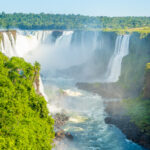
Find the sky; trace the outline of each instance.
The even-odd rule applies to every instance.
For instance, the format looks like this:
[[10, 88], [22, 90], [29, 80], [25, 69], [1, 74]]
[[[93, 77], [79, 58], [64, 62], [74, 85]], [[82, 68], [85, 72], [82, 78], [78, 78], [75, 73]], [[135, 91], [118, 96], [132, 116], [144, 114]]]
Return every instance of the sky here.
[[55, 13], [64, 14], [77, 14], [93, 16], [150, 16], [150, 0], [0, 0], [0, 12], [4, 11], [6, 13], [20, 12], [27, 13], [31, 13], [29, 12], [36, 13], [42, 13], [40, 12], [49, 13], [57, 14]]

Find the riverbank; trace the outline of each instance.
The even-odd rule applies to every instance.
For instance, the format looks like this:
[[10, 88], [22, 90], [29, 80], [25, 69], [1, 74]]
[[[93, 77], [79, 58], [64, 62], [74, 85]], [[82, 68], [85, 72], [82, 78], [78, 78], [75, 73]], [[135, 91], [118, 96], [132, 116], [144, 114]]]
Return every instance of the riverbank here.
[[[131, 100], [111, 101], [105, 101], [105, 111], [108, 115], [105, 119], [105, 123], [108, 124], [112, 124], [119, 128], [126, 136], [126, 138], [144, 147], [145, 148], [150, 149], [150, 134], [148, 128], [149, 130], [149, 122], [147, 118], [149, 118], [149, 112], [146, 106], [148, 107], [149, 105], [149, 101], [142, 101], [141, 98], [138, 102], [136, 101], [138, 100], [135, 99]], [[76, 86], [80, 89], [81, 89], [85, 90], [89, 92], [98, 94], [104, 98], [107, 99], [123, 99], [125, 95], [122, 94], [124, 94], [119, 87], [115, 87], [115, 83], [110, 84], [100, 83], [96, 84], [82, 83], [77, 83]]]
[[128, 139], [148, 149], [150, 149], [150, 135], [148, 135], [146, 131], [141, 131], [141, 129], [133, 122], [131, 117], [129, 116], [127, 111], [123, 103], [124, 102], [116, 101], [114, 102], [105, 102], [105, 111], [106, 111], [108, 115], [105, 119], [105, 123], [110, 124], [112, 124], [119, 128], [126, 136], [127, 138]]

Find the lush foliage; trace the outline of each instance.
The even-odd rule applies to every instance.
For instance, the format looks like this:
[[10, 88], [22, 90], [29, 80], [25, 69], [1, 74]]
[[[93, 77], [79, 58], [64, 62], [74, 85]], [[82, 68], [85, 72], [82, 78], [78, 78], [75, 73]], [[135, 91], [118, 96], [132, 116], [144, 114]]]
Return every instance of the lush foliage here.
[[133, 28], [146, 27], [150, 27], [150, 17], [107, 17], [103, 16], [97, 17], [84, 16], [80, 15], [72, 15], [74, 14], [69, 15], [51, 14], [43, 14], [45, 13], [35, 14], [32, 13], [28, 14], [19, 13], [7, 14], [3, 12], [0, 15], [0, 27], [3, 28], [11, 28], [30, 29], [92, 29], [111, 28], [121, 28]]
[[129, 116], [130, 116], [132, 122], [134, 122], [141, 130], [143, 132], [148, 135], [150, 135], [150, 97], [147, 97], [145, 98], [145, 94], [147, 96], [147, 95], [149, 96], [150, 91], [150, 72], [149, 74], [150, 68], [150, 63], [147, 63], [146, 66], [145, 71], [145, 75], [144, 88], [143, 88], [141, 93], [139, 97], [133, 99], [123, 100], [123, 103], [122, 103], [127, 111]]
[[143, 100], [140, 96], [139, 98], [133, 99], [124, 100], [123, 102], [126, 109], [127, 109], [129, 116], [130, 114], [131, 120], [131, 121], [135, 123], [141, 130], [141, 131], [146, 133], [146, 134], [150, 135], [150, 100]]
[[33, 84], [35, 81], [36, 76], [35, 72], [40, 70], [38, 62], [33, 67], [31, 64], [27, 63], [21, 58], [14, 57], [10, 59], [5, 56], [0, 52], [0, 149], [11, 149], [15, 150], [22, 149], [39, 149], [48, 150], [52, 148], [52, 146], [54, 135], [53, 125], [54, 123], [53, 119], [48, 115], [48, 111], [44, 97], [36, 93]]
[[150, 63], [147, 63], [146, 65], [146, 69], [149, 70], [150, 68]]

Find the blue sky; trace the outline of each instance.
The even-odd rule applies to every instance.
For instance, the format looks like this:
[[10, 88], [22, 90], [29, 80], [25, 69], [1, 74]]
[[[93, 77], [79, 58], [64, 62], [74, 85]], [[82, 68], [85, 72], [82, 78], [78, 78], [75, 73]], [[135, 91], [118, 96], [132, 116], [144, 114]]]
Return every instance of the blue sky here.
[[27, 13], [31, 12], [38, 13], [42, 12], [49, 13], [71, 14], [80, 14], [94, 16], [150, 16], [150, 0], [0, 0], [0, 12], [4, 11], [8, 13], [17, 12], [23, 12]]

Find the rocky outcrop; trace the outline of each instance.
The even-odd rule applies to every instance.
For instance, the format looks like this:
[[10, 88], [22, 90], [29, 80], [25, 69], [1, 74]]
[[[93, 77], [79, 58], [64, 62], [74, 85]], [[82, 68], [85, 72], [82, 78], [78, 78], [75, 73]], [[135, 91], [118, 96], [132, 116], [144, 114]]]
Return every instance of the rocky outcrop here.
[[114, 83], [77, 83], [76, 86], [80, 89], [81, 89], [91, 92], [96, 93], [100, 95], [105, 98], [119, 98], [119, 99], [125, 96], [124, 95], [122, 88]]
[[54, 128], [55, 126], [55, 132], [56, 130], [55, 135], [55, 142], [58, 141], [63, 140], [61, 139], [67, 138], [69, 140], [73, 140], [73, 137], [71, 133], [67, 132], [64, 131], [61, 127], [66, 124], [66, 123], [69, 119], [69, 118], [66, 114], [62, 113], [58, 113], [53, 116], [53, 117], [55, 121]]
[[53, 31], [52, 34], [52, 39], [51, 39], [54, 43], [58, 37], [62, 36], [63, 32], [64, 31]]
[[109, 115], [105, 118], [105, 122], [108, 124], [112, 124], [116, 126], [126, 135], [127, 139], [132, 140], [134, 142], [139, 144], [148, 149], [150, 149], [150, 136], [145, 133], [144, 131], [142, 132], [132, 121], [126, 110], [121, 102], [108, 102], [104, 104], [106, 104], [106, 108], [105, 110], [108, 114]]
[[67, 139], [72, 140], [73, 140], [73, 136], [68, 132], [66, 132], [63, 130], [59, 130], [59, 131], [55, 133], [55, 139], [57, 140], [61, 140], [66, 137]]
[[36, 76], [34, 82], [34, 87], [36, 91], [37, 94], [42, 95], [40, 91], [40, 81], [39, 77]]
[[65, 125], [65, 124], [69, 119], [69, 117], [63, 113], [58, 113], [53, 116], [53, 117], [55, 120], [55, 127], [59, 129], [61, 126]]
[[12, 37], [10, 36], [12, 35], [14, 40], [16, 41], [16, 30], [3, 30], [5, 31], [0, 31], [0, 44], [2, 40], [3, 41], [4, 40], [3, 33], [6, 33], [7, 34], [12, 45], [13, 45]]
[[64, 130], [60, 130], [56, 132], [55, 133], [55, 139], [57, 140], [61, 140], [65, 137], [65, 133]]
[[34, 74], [33, 83], [35, 90], [37, 94], [43, 96], [40, 90], [40, 73], [39, 72], [40, 68], [40, 64], [37, 62], [35, 62], [34, 69]]

